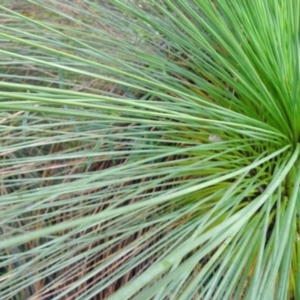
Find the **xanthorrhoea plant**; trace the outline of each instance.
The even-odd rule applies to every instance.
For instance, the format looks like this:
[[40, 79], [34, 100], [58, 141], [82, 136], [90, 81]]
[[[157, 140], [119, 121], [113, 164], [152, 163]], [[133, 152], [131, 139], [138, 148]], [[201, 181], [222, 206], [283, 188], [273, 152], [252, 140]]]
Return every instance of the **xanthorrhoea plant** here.
[[21, 1], [31, 5], [29, 11], [2, 7], [0, 26], [2, 79], [0, 83], [1, 131], [1, 191], [0, 206], [1, 242], [0, 281], [1, 299], [223, 299], [300, 299], [299, 181], [300, 95], [299, 84], [300, 0], [240, 0], [130, 1], [53, 1], [40, 1]]

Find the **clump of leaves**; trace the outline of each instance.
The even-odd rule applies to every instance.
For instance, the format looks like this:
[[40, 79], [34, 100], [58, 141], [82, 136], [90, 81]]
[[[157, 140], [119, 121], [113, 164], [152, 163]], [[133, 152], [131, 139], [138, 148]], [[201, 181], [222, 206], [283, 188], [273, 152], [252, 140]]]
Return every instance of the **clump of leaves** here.
[[51, 20], [34, 17], [1, 6], [0, 40], [1, 69], [1, 175], [0, 226], [1, 232], [0, 291], [4, 299], [121, 299], [300, 299], [300, 249], [299, 234], [300, 192], [299, 146], [300, 136], [300, 50], [300, 2], [288, 0], [261, 0], [111, 1], [44, 1], [29, 1], [52, 16]]

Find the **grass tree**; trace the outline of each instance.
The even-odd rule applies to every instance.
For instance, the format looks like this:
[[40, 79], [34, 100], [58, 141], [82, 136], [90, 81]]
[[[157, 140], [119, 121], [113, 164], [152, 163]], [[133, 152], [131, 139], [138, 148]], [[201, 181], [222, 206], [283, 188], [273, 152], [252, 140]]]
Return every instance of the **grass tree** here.
[[300, 170], [299, 166], [300, 156], [300, 0], [240, 0], [84, 1], [28, 0], [0, 5], [0, 136], [1, 142], [0, 255], [0, 299], [177, 299], [300, 299]]

